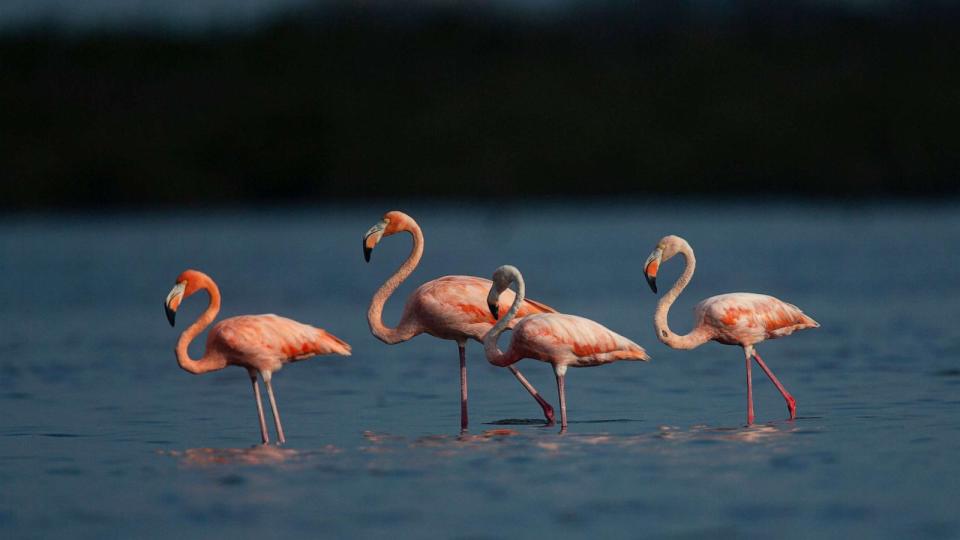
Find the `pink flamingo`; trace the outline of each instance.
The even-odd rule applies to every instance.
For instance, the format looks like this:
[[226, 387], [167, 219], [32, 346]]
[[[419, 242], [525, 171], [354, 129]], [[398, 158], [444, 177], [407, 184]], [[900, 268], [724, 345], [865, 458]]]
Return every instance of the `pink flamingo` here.
[[752, 396], [751, 357], [755, 360], [785, 399], [791, 419], [796, 419], [796, 402], [756, 352], [755, 345], [767, 339], [773, 339], [789, 335], [798, 330], [820, 327], [818, 323], [795, 306], [771, 296], [751, 293], [730, 293], [707, 298], [695, 306], [695, 327], [690, 333], [680, 336], [671, 331], [667, 323], [667, 314], [671, 306], [692, 278], [696, 263], [692, 247], [681, 237], [671, 235], [662, 238], [646, 261], [644, 272], [653, 293], [657, 292], [656, 277], [659, 266], [677, 254], [682, 254], [686, 261], [685, 269], [672, 288], [659, 301], [655, 314], [655, 329], [659, 340], [673, 349], [691, 349], [711, 340], [724, 344], [743, 346], [746, 360], [747, 400], [747, 425], [754, 423], [754, 412]]
[[351, 355], [351, 347], [345, 342], [321, 329], [271, 314], [238, 316], [222, 320], [213, 327], [208, 335], [205, 352], [202, 358], [194, 360], [188, 356], [189, 343], [214, 320], [219, 310], [221, 298], [218, 287], [208, 275], [196, 270], [185, 270], [177, 279], [165, 302], [166, 315], [170, 324], [174, 325], [176, 312], [183, 299], [200, 290], [206, 290], [209, 295], [209, 305], [197, 320], [181, 334], [175, 349], [177, 360], [181, 368], [193, 374], [200, 374], [222, 369], [230, 364], [246, 368], [253, 386], [256, 401], [262, 440], [265, 445], [269, 441], [257, 378], [257, 372], [262, 377], [266, 386], [271, 406], [279, 443], [284, 443], [285, 439], [271, 382], [273, 372], [280, 370], [284, 364], [301, 360], [317, 355], [334, 353], [346, 356]]
[[[424, 252], [424, 239], [420, 227], [413, 218], [402, 212], [391, 211], [365, 233], [363, 240], [364, 258], [369, 263], [371, 252], [382, 238], [401, 232], [409, 232], [413, 238], [413, 248], [408, 258], [372, 297], [367, 317], [372, 334], [385, 343], [394, 344], [406, 341], [422, 333], [443, 339], [456, 341], [459, 347], [461, 400], [461, 428], [465, 429], [468, 424], [467, 397], [467, 380], [465, 346], [468, 339], [480, 341], [497, 320], [488, 313], [484, 300], [491, 281], [471, 276], [446, 276], [424, 283], [412, 293], [406, 302], [400, 322], [396, 328], [389, 328], [382, 322], [382, 311], [387, 300], [396, 289], [415, 270]], [[510, 371], [539, 404], [548, 423], [554, 423], [553, 409], [517, 369], [510, 365]], [[532, 314], [555, 312], [551, 307], [528, 299], [519, 308], [520, 317]]]
[[587, 367], [601, 365], [620, 360], [632, 360], [649, 361], [649, 357], [643, 348], [626, 338], [591, 320], [576, 316], [556, 313], [535, 314], [525, 317], [515, 325], [509, 347], [505, 353], [500, 351], [497, 346], [498, 337], [511, 323], [518, 312], [525, 295], [525, 285], [522, 275], [515, 267], [507, 265], [498, 268], [493, 275], [493, 281], [487, 299], [489, 310], [496, 316], [499, 312], [499, 298], [512, 282], [516, 283], [517, 293], [509, 310], [486, 335], [483, 339], [486, 356], [489, 362], [499, 367], [510, 366], [524, 358], [531, 358], [552, 364], [556, 376], [561, 412], [561, 430], [566, 429], [567, 421], [564, 379], [568, 367]]

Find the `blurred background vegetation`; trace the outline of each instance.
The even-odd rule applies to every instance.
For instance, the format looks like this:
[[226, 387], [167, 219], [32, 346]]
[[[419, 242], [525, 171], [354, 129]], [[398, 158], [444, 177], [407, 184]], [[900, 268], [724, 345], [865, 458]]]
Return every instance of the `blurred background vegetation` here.
[[960, 9], [937, 3], [779, 3], [565, 2], [555, 6], [429, 2], [403, 4], [326, 2], [279, 10], [244, 24], [192, 26], [122, 22], [79, 27], [42, 20], [2, 27], [0, 41], [0, 205], [13, 210], [73, 207], [195, 205], [273, 202], [321, 202], [332, 198], [405, 197], [575, 196], [820, 197], [839, 199], [957, 196], [960, 170]]

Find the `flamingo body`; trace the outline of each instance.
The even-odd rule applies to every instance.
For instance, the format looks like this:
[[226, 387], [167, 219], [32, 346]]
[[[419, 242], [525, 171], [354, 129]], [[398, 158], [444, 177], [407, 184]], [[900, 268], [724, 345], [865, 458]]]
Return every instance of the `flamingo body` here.
[[272, 314], [238, 316], [219, 321], [209, 332], [206, 344], [207, 354], [215, 353], [223, 355], [228, 365], [235, 365], [260, 372], [264, 371], [277, 372], [285, 364], [307, 359], [317, 355], [338, 354], [347, 356], [351, 354], [350, 345], [322, 329]]
[[798, 330], [819, 327], [818, 323], [804, 313], [796, 306], [771, 296], [753, 293], [728, 293], [707, 298], [696, 305], [694, 309], [696, 327], [709, 327], [713, 332], [713, 340], [723, 344], [732, 345], [751, 346], [768, 339], [774, 339], [787, 336]]
[[[423, 284], [411, 294], [405, 305], [399, 328], [415, 329], [419, 333], [423, 332], [438, 338], [461, 342], [470, 339], [481, 342], [483, 337], [496, 322], [485, 301], [487, 294], [493, 283], [489, 280], [477, 277], [455, 275], [441, 277]], [[554, 309], [541, 303], [525, 299], [518, 313], [518, 317], [525, 317], [533, 314], [554, 313]], [[512, 290], [504, 294], [499, 305], [505, 313], [515, 298]], [[511, 321], [511, 328], [520, 321]]]
[[650, 359], [644, 349], [632, 341], [589, 319], [573, 315], [554, 313], [527, 316], [519, 321], [514, 327], [509, 348], [503, 353], [512, 363], [524, 358], [530, 358], [553, 364], [556, 370], [565, 372], [567, 367], [590, 367], [609, 363], [619, 360], [637, 360], [646, 361]]

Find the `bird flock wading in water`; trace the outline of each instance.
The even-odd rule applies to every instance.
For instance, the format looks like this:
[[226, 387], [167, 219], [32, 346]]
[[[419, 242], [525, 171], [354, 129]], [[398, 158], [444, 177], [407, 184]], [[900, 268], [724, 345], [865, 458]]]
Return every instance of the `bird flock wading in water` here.
[[[508, 264], [495, 269], [491, 280], [470, 276], [443, 276], [422, 284], [407, 298], [398, 326], [389, 328], [382, 320], [383, 307], [394, 291], [414, 272], [424, 252], [424, 235], [414, 219], [401, 211], [390, 211], [363, 235], [363, 255], [367, 262], [381, 239], [404, 231], [412, 236], [411, 254], [372, 296], [367, 315], [371, 334], [386, 344], [398, 344], [424, 333], [457, 343], [460, 363], [460, 429], [468, 426], [467, 340], [481, 342], [487, 359], [494, 366], [506, 367], [538, 404], [548, 425], [555, 422], [555, 411], [514, 365], [526, 357], [551, 364], [556, 378], [562, 432], [568, 425], [564, 378], [568, 368], [597, 366], [621, 360], [650, 361], [650, 357], [642, 346], [594, 321], [576, 315], [559, 313], [544, 303], [526, 298], [524, 277], [517, 268]], [[286, 364], [323, 354], [351, 355], [351, 346], [325, 330], [273, 314], [236, 316], [217, 322], [208, 333], [205, 352], [199, 360], [188, 357], [189, 343], [212, 323], [220, 309], [221, 293], [211, 277], [197, 270], [182, 271], [165, 301], [166, 316], [172, 326], [181, 301], [203, 289], [209, 296], [208, 308], [179, 337], [174, 351], [180, 368], [197, 375], [233, 365], [247, 369], [255, 397], [262, 444], [270, 442], [258, 378], [264, 380], [279, 444], [286, 441], [272, 384], [272, 375]], [[727, 293], [707, 298], [694, 306], [695, 326], [687, 335], [676, 335], [667, 325], [668, 310], [693, 277], [696, 261], [692, 247], [682, 237], [671, 235], [661, 239], [645, 262], [643, 273], [653, 293], [657, 292], [656, 276], [661, 265], [678, 254], [686, 260], [684, 272], [658, 302], [653, 318], [657, 339], [673, 349], [693, 349], [709, 341], [741, 346], [745, 357], [747, 392], [747, 425], [754, 423], [751, 369], [754, 360], [785, 398], [790, 418], [796, 418], [796, 401], [755, 350], [759, 342], [786, 336], [798, 330], [820, 327], [818, 323], [793, 305], [770, 296], [752, 293]], [[505, 351], [498, 344], [498, 338], [507, 328], [513, 331]]]

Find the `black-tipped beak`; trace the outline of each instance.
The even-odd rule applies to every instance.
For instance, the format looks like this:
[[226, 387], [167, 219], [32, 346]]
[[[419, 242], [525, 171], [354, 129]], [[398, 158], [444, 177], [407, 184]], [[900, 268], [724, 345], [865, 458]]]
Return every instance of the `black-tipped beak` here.
[[364, 258], [366, 262], [369, 262], [373, 249], [382, 237], [388, 224], [388, 220], [384, 219], [373, 226], [362, 237]]
[[653, 293], [657, 293], [658, 291], [656, 283], [656, 276], [652, 276], [645, 274], [645, 278]]
[[[176, 284], [167, 296], [164, 303], [165, 311], [167, 319], [171, 326], [175, 325], [176, 308], [179, 306], [185, 292], [185, 290], [188, 282], [184, 281]], [[171, 307], [172, 304], [175, 307]]]
[[498, 304], [496, 304], [488, 303], [488, 307], [491, 313], [495, 319], [499, 319], [499, 308]]
[[661, 263], [662, 253], [662, 248], [659, 247], [653, 251], [644, 263], [644, 276], [653, 293], [657, 294], [656, 277]]

